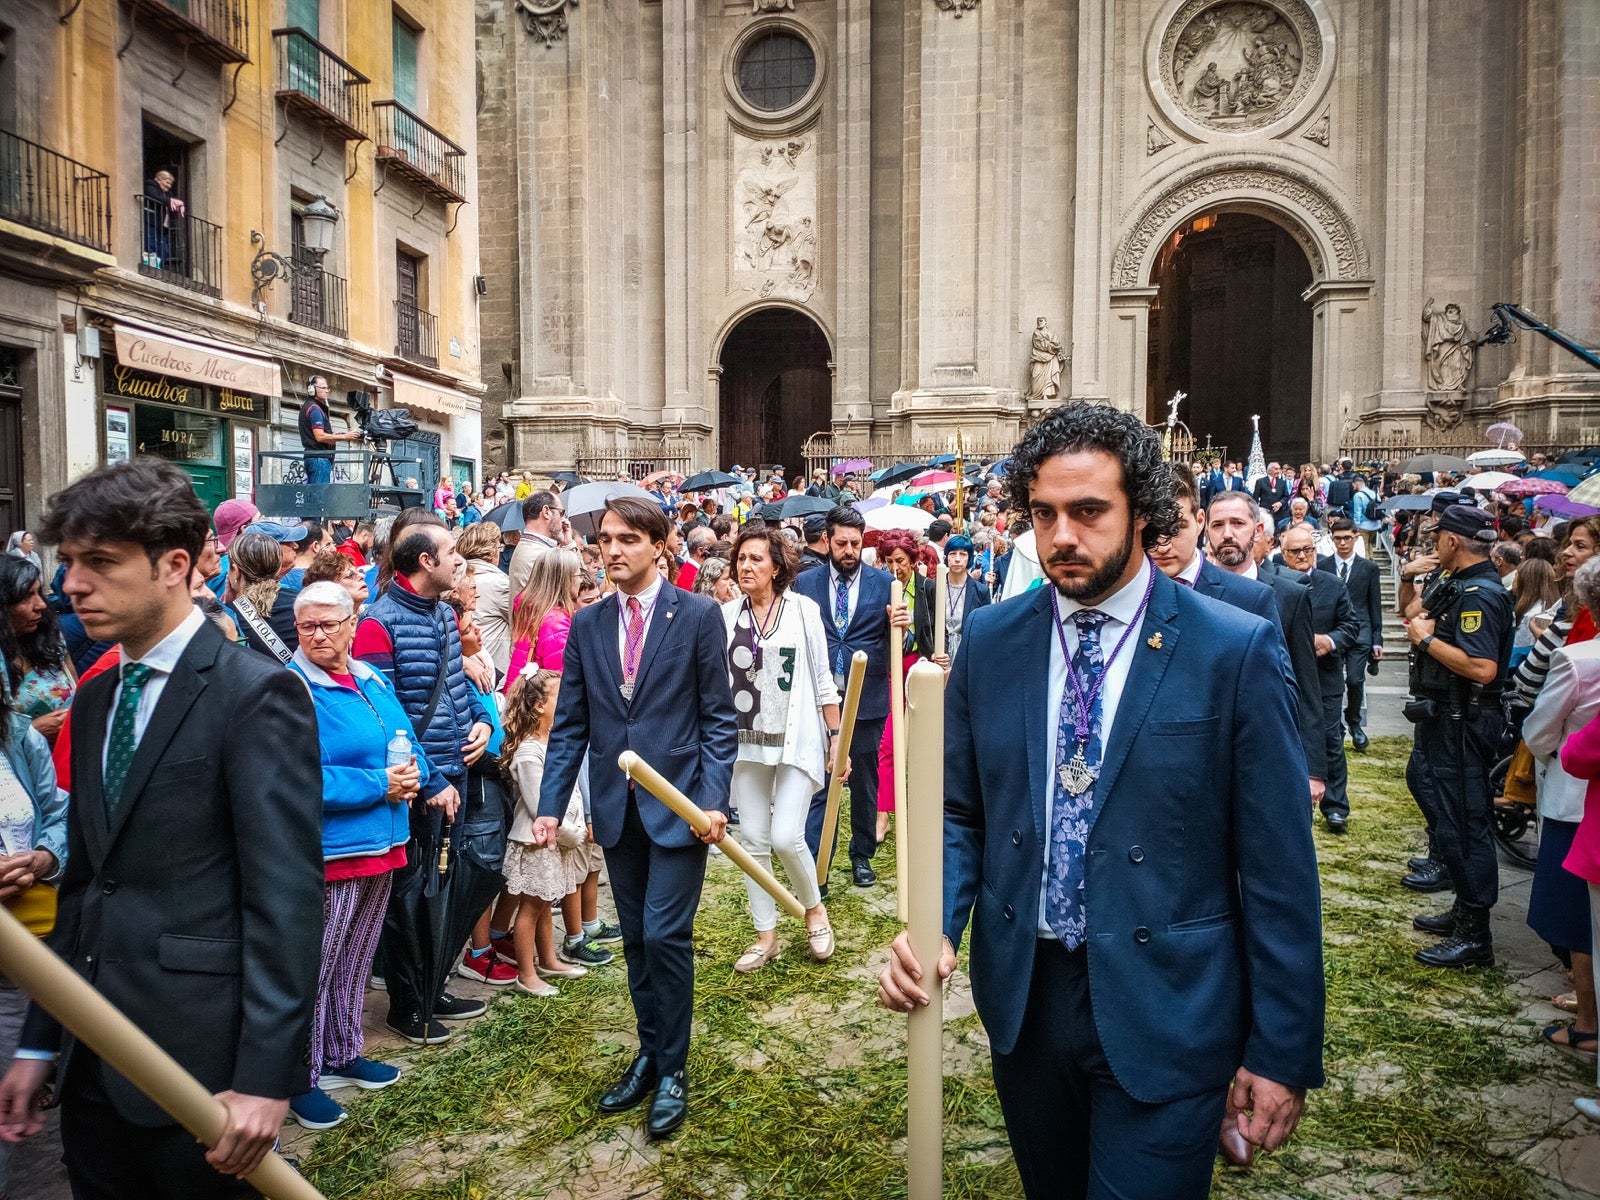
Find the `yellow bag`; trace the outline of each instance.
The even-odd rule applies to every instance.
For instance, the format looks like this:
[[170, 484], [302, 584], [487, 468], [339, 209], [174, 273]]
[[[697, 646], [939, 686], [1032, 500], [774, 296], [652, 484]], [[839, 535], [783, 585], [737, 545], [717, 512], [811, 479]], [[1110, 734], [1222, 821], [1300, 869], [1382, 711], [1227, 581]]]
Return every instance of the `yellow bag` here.
[[28, 931], [37, 937], [43, 937], [52, 932], [56, 920], [58, 894], [55, 884], [37, 882], [15, 899], [6, 902], [6, 906], [14, 917], [23, 924]]
[[1506, 800], [1532, 807], [1536, 802], [1535, 761], [1532, 753], [1520, 739], [1508, 767], [1502, 794]]

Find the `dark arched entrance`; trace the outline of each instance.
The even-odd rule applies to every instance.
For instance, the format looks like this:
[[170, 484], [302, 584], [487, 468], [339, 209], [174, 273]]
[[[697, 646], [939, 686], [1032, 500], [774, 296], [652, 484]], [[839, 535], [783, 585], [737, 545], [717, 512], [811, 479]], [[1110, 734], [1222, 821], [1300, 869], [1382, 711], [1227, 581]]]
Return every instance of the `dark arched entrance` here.
[[800, 451], [807, 437], [830, 428], [832, 379], [829, 341], [820, 327], [804, 313], [785, 308], [763, 309], [744, 318], [727, 336], [720, 355], [720, 455], [722, 467], [784, 465], [792, 482], [805, 467]]
[[1267, 458], [1297, 464], [1310, 460], [1313, 312], [1301, 295], [1313, 280], [1305, 253], [1287, 230], [1260, 216], [1225, 211], [1198, 217], [1175, 231], [1159, 252], [1151, 283], [1160, 288], [1150, 316], [1147, 421], [1162, 424], [1174, 391], [1189, 393], [1179, 413], [1202, 446], [1208, 436], [1242, 464], [1249, 452], [1252, 414], [1261, 415], [1261, 433]]

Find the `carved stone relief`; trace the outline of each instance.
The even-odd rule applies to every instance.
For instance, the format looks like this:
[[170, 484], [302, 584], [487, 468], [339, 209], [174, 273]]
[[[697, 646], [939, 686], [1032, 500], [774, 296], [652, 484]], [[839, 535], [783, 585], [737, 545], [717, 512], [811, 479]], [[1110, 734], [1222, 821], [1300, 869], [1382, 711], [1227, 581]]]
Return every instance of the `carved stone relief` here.
[[1459, 304], [1449, 303], [1441, 309], [1435, 308], [1435, 300], [1430, 296], [1422, 311], [1422, 344], [1428, 390], [1453, 392], [1463, 390], [1473, 365], [1475, 345]]
[[812, 134], [760, 141], [735, 134], [732, 215], [733, 278], [736, 286], [759, 296], [804, 301], [812, 296], [817, 284], [819, 241], [817, 197], [817, 155]]
[[1165, 135], [1165, 134], [1152, 118], [1147, 117], [1147, 155], [1153, 155], [1173, 144], [1173, 140]]
[[946, 12], [953, 12], [958, 20], [966, 12], [977, 9], [979, 0], [935, 0], [936, 7], [940, 10]]
[[543, 45], [549, 46], [564, 39], [568, 35], [567, 8], [577, 6], [578, 0], [515, 0], [515, 9], [522, 19], [528, 33]]
[[752, 16], [763, 12], [782, 11], [795, 11], [794, 0], [752, 0]]
[[1315, 18], [1302, 0], [1265, 3], [1258, 0], [1190, 0], [1179, 9], [1165, 31], [1158, 56], [1165, 89], [1186, 116], [1212, 129], [1243, 132], [1267, 125], [1292, 110], [1314, 82], [1321, 64], [1322, 42]]
[[1036, 327], [1031, 337], [1028, 387], [1024, 399], [1030, 403], [1040, 404], [1057, 399], [1060, 392], [1060, 381], [1065, 362], [1063, 347], [1050, 331], [1045, 317], [1041, 316], [1036, 319]]
[[1330, 143], [1330, 110], [1325, 110], [1322, 114], [1302, 136], [1306, 140], [1312, 141], [1324, 147], [1328, 147]]

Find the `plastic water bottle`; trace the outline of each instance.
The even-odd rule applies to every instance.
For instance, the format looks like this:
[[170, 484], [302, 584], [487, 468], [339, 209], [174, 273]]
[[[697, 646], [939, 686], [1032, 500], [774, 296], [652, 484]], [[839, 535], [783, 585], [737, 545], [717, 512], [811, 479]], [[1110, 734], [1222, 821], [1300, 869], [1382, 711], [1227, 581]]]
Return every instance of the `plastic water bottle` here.
[[412, 750], [410, 738], [404, 730], [397, 730], [387, 745], [386, 756], [386, 767], [390, 768], [407, 765], [412, 757]]

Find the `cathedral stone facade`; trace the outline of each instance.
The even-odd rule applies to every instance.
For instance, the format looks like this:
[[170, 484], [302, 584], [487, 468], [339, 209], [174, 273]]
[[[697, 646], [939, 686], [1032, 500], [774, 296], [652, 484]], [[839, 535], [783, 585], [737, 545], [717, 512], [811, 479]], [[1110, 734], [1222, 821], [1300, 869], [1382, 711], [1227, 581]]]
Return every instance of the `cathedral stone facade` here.
[[1004, 445], [1034, 412], [1070, 398], [1108, 402], [1164, 422], [1174, 392], [1187, 428], [1242, 457], [1255, 416], [1270, 456], [1321, 459], [1384, 433], [1443, 439], [1508, 419], [1538, 437], [1600, 427], [1600, 372], [1529, 333], [1507, 346], [1477, 345], [1494, 302], [1513, 301], [1591, 346], [1600, 338], [1600, 12], [1592, 0], [570, 0], [478, 0], [486, 461], [547, 471], [686, 443], [694, 466], [796, 462], [808, 440], [834, 453]]

